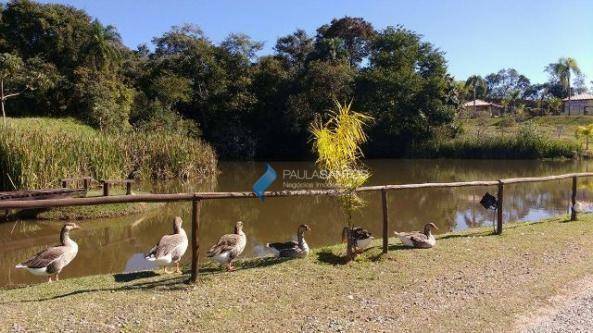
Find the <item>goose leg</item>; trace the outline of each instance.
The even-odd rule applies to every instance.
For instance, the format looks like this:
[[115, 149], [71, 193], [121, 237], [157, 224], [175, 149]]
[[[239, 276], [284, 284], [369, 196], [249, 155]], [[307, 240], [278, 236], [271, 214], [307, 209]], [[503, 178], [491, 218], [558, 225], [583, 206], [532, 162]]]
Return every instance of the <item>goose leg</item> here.
[[176, 263], [176, 268], [175, 273], [182, 273], [182, 271], [181, 271], [179, 262]]
[[169, 274], [171, 273], [167, 270], [168, 266], [164, 266], [163, 269], [165, 274]]
[[235, 267], [232, 265], [233, 264], [229, 262], [227, 265], [227, 271], [230, 272], [235, 271]]
[[52, 275], [48, 276], [48, 283], [52, 283], [52, 279], [51, 276]]
[[59, 281], [59, 274], [56, 274], [55, 277], [55, 281]]

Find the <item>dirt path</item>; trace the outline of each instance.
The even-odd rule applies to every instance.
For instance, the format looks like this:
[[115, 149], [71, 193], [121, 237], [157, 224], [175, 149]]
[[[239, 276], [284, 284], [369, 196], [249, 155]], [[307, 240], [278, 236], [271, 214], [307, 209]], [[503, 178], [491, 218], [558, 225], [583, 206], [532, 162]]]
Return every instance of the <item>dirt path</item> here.
[[520, 319], [518, 325], [518, 330], [527, 333], [562, 332], [591, 332], [593, 329], [593, 275], [573, 283], [569, 285], [563, 293], [551, 299], [551, 305], [541, 309], [532, 316]]

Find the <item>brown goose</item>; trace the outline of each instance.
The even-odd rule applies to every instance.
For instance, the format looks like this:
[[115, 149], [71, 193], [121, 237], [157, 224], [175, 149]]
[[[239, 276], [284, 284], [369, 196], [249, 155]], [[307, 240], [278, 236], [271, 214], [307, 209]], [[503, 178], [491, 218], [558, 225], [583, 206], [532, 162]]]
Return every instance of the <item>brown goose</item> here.
[[163, 267], [164, 273], [169, 274], [167, 267], [173, 263], [177, 264], [174, 272], [181, 273], [179, 261], [186, 252], [188, 245], [188, 239], [186, 233], [182, 227], [183, 220], [178, 215], [173, 222], [173, 234], [163, 236], [155, 246], [149, 250], [145, 257], [149, 261], [155, 262], [158, 265]]
[[402, 243], [406, 246], [418, 248], [432, 248], [436, 243], [436, 239], [432, 234], [432, 230], [438, 230], [438, 227], [433, 223], [429, 223], [424, 226], [424, 230], [422, 233], [417, 231], [408, 233], [404, 232], [394, 232], [396, 236], [398, 236]]
[[246, 234], [242, 231], [243, 223], [238, 220], [234, 229], [234, 233], [223, 235], [216, 244], [209, 249], [207, 256], [221, 264], [226, 266], [227, 271], [234, 271], [235, 269], [232, 264], [233, 260], [237, 258], [243, 251], [246, 245]]
[[305, 224], [303, 224], [298, 227], [297, 232], [297, 241], [270, 243], [266, 244], [266, 247], [270, 248], [276, 257], [288, 257], [292, 258], [301, 257], [305, 257], [309, 252], [309, 247], [304, 238], [304, 233], [311, 230], [309, 226]]
[[55, 275], [55, 280], [59, 281], [59, 274], [63, 268], [69, 264], [76, 256], [78, 251], [78, 246], [76, 242], [70, 238], [69, 234], [71, 230], [81, 228], [75, 223], [66, 223], [62, 228], [60, 234], [60, 245], [50, 247], [38, 253], [28, 260], [16, 265], [17, 269], [25, 269], [34, 275], [39, 276], [47, 276], [50, 283], [52, 282], [52, 276]]

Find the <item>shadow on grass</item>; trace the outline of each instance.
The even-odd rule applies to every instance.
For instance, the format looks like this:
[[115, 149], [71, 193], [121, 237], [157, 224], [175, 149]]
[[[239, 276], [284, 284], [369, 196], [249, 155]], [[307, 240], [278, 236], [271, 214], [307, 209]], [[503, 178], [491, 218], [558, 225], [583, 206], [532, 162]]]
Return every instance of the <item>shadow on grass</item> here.
[[322, 250], [317, 253], [317, 257], [318, 261], [326, 264], [335, 265], [343, 265], [348, 264], [350, 260], [348, 260], [347, 256], [343, 256], [335, 254], [332, 250], [328, 249], [323, 249], [325, 250]]
[[124, 282], [129, 282], [140, 279], [155, 277], [159, 275], [153, 271], [139, 271], [141, 272], [123, 273], [115, 274], [113, 275], [115, 282], [123, 283]]
[[[470, 233], [456, 234], [450, 234], [437, 237], [437, 241], [440, 240], [450, 239], [461, 238], [482, 237], [484, 237], [497, 236], [497, 235], [494, 230], [489, 230], [491, 231], [474, 232]], [[504, 232], [504, 227], [503, 230]]]
[[[236, 270], [241, 270], [257, 268], [261, 268], [275, 265], [283, 263], [298, 258], [287, 258], [265, 257], [257, 258], [239, 261], [234, 264]], [[208, 262], [208, 263], [201, 265], [200, 269], [200, 273], [205, 273], [216, 274], [227, 273], [225, 267]]]

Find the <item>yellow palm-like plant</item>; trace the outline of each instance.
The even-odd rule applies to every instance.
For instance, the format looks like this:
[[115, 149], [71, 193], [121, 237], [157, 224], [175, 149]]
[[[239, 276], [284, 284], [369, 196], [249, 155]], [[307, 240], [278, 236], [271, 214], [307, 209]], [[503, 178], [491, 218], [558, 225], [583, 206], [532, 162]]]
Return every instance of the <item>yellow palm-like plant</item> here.
[[589, 125], [582, 126], [578, 126], [575, 133], [576, 138], [579, 139], [584, 137], [585, 139], [585, 146], [586, 144], [585, 150], [589, 150], [589, 140], [592, 135], [593, 137], [593, 124], [589, 124]]
[[[327, 181], [328, 185], [343, 190], [338, 199], [347, 216], [348, 228], [352, 230], [352, 213], [365, 205], [364, 200], [360, 198], [355, 190], [369, 180], [370, 174], [359, 161], [363, 156], [360, 146], [368, 140], [363, 128], [372, 121], [372, 117], [352, 110], [352, 101], [348, 104], [343, 105], [336, 101], [337, 110], [332, 112], [329, 120], [324, 123], [318, 117], [309, 128], [313, 138], [313, 148], [318, 156], [316, 163], [319, 167], [326, 170], [328, 174]], [[350, 259], [353, 253], [353, 244], [349, 236], [347, 250]]]

